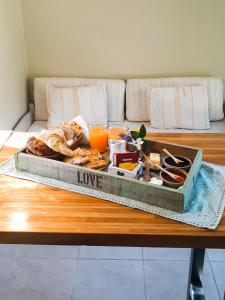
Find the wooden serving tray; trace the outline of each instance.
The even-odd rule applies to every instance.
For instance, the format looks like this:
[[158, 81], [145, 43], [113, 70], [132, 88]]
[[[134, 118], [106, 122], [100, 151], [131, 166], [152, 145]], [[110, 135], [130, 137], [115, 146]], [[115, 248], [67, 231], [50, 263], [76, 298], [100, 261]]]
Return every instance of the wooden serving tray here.
[[15, 158], [16, 168], [19, 170], [59, 180], [68, 183], [86, 187], [111, 194], [121, 196], [177, 212], [184, 212], [185, 206], [191, 194], [193, 188], [194, 182], [200, 168], [202, 159], [202, 151], [201, 149], [149, 140], [145, 140], [144, 147], [144, 151], [148, 153], [153, 152], [157, 152], [163, 155], [162, 149], [165, 148], [174, 154], [184, 156], [188, 158], [192, 161], [192, 165], [187, 177], [183, 186], [178, 189], [174, 189], [166, 186], [159, 186], [134, 179], [126, 178], [116, 175], [110, 174], [106, 172], [88, 169], [84, 167], [74, 165], [46, 158], [36, 156], [26, 153], [25, 149], [15, 154]]

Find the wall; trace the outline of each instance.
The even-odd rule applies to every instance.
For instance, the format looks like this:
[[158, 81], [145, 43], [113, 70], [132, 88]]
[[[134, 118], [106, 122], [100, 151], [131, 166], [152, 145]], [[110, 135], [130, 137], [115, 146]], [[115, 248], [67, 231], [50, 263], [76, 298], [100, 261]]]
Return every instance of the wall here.
[[225, 0], [219, 0], [75, 0], [22, 0], [27, 44], [30, 76], [43, 75], [70, 75], [100, 77], [119, 77], [123, 78], [139, 76], [144, 77], [155, 74], [208, 74], [225, 77]]
[[25, 41], [23, 23], [21, 4], [20, 0], [0, 0], [0, 36], [1, 40], [0, 53], [0, 130], [12, 129], [12, 128], [22, 115], [25, 113], [27, 105], [26, 100], [26, 83], [27, 67], [26, 60]]

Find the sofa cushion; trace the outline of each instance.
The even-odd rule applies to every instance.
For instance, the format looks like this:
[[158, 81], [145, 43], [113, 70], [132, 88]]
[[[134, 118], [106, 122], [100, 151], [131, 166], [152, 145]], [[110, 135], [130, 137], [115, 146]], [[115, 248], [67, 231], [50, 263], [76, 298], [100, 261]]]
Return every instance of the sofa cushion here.
[[34, 91], [35, 113], [35, 120], [48, 120], [47, 103], [46, 99], [47, 95], [47, 86], [48, 84], [52, 85], [56, 87], [62, 87], [77, 86], [97, 84], [104, 84], [106, 89], [107, 99], [107, 117], [108, 121], [124, 121], [125, 85], [125, 81], [121, 80], [107, 79], [98, 79], [76, 78], [43, 77], [39, 78], [34, 78]]
[[173, 86], [200, 85], [206, 85], [208, 94], [209, 104], [209, 113], [210, 121], [215, 121], [223, 119], [224, 115], [223, 110], [223, 86], [221, 78], [203, 77], [172, 77], [170, 78], [161, 78], [139, 79], [131, 79], [127, 81], [126, 90], [126, 118], [130, 121], [149, 121], [148, 111], [147, 110], [147, 88], [151, 87], [166, 86]]
[[193, 130], [200, 129], [210, 129], [209, 119], [208, 98], [207, 93], [204, 86], [200, 85], [194, 85], [192, 86], [185, 86], [179, 87], [175, 86], [167, 87], [156, 87], [148, 88], [147, 95], [147, 104], [149, 115], [151, 121], [151, 125], [153, 128], [170, 129], [174, 128], [193, 129]]

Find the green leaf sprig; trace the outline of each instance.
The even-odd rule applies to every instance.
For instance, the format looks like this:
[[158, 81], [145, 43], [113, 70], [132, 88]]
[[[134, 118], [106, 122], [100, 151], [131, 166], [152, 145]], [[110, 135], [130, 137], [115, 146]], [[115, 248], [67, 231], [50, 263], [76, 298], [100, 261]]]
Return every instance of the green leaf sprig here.
[[146, 132], [146, 127], [142, 124], [140, 128], [139, 132], [135, 131], [131, 131], [130, 133], [132, 137], [132, 139], [136, 141], [138, 138], [144, 139], [146, 135], [147, 131]]

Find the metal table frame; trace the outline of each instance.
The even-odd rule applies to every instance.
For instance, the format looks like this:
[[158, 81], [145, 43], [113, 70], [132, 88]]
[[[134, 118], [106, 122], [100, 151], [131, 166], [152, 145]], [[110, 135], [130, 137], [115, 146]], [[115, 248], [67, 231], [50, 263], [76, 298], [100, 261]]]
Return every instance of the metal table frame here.
[[189, 274], [188, 279], [187, 296], [187, 300], [206, 300], [205, 296], [202, 281], [203, 268], [204, 264], [205, 253], [205, 249], [200, 249], [194, 248], [191, 250], [190, 261]]

